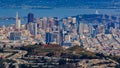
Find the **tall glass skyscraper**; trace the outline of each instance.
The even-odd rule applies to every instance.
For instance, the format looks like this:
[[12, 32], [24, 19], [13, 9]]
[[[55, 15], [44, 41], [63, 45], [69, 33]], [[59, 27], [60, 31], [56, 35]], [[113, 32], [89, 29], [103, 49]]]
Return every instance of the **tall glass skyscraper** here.
[[46, 42], [48, 45], [51, 41], [51, 36], [52, 36], [50, 32], [46, 32]]
[[34, 14], [33, 13], [29, 13], [28, 16], [28, 23], [32, 22], [33, 24], [34, 20]]

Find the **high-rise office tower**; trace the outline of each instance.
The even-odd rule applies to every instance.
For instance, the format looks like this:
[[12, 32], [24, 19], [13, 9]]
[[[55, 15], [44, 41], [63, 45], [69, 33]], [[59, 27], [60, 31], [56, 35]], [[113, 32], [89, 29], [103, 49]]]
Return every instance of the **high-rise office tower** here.
[[64, 40], [63, 35], [63, 31], [64, 30], [60, 29], [60, 43], [59, 41], [60, 45], [63, 45], [63, 38]]
[[34, 20], [34, 14], [33, 13], [29, 13], [28, 16], [28, 23], [32, 22], [33, 24]]
[[33, 13], [29, 13], [28, 16], [28, 24], [27, 22], [26, 27], [29, 31], [30, 26], [29, 28], [29, 24], [34, 22], [34, 17]]
[[37, 23], [34, 23], [34, 25], [33, 30], [34, 28], [33, 35], [36, 36], [37, 34]]
[[21, 21], [18, 17], [18, 11], [16, 14], [16, 25], [15, 26], [16, 30], [20, 31], [21, 23]]
[[54, 18], [49, 18], [49, 22], [47, 23], [49, 23], [49, 27], [52, 28], [54, 25]]
[[80, 23], [79, 26], [79, 34], [82, 35], [83, 35], [84, 29], [84, 23]]
[[30, 23], [28, 24], [27, 25], [27, 30], [31, 32], [29, 33], [33, 35], [34, 31], [34, 23]]
[[89, 24], [89, 28], [90, 36], [92, 37], [93, 32], [93, 28], [92, 24]]
[[63, 38], [64, 40], [63, 35], [63, 23], [64, 22], [60, 21], [59, 30], [59, 36], [60, 36], [59, 40], [60, 38], [59, 43], [61, 45], [63, 45]]
[[51, 41], [52, 37], [51, 39], [52, 35], [50, 32], [46, 32], [46, 43], [49, 44], [52, 40]]
[[[34, 26], [36, 26], [34, 23], [34, 14], [33, 13], [29, 13], [28, 16], [28, 22], [26, 26], [27, 27], [27, 31], [28, 29], [32, 35], [35, 35], [35, 28], [38, 28]], [[37, 23], [36, 22], [36, 24], [37, 24]]]
[[46, 26], [48, 19], [45, 17], [43, 17], [42, 28], [44, 30], [46, 30], [47, 27]]
[[21, 20], [19, 18], [17, 25], [16, 26], [19, 31], [21, 28]]
[[75, 18], [71, 18], [73, 19], [72, 22], [75, 23], [76, 23], [76, 18], [74, 17]]

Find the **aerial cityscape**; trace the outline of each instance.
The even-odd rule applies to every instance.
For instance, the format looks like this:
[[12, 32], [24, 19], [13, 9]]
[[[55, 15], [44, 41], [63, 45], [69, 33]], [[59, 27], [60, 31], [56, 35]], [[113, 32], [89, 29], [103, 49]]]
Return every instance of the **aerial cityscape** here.
[[[0, 11], [1, 9], [0, 16], [0, 68], [120, 68], [120, 9], [119, 11], [120, 5], [120, 1], [116, 0], [100, 0], [102, 1], [94, 0], [89, 1], [85, 0], [76, 0], [74, 3], [74, 0], [37, 0], [33, 1], [31, 0], [27, 1], [21, 0], [10, 0], [3, 1], [5, 0], [0, 0]], [[60, 8], [65, 8], [63, 9]]]

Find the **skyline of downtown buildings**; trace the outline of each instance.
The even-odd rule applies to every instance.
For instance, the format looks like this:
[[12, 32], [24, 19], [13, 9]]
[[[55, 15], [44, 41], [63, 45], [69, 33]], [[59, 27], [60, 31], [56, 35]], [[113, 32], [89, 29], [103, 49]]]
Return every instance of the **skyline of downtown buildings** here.
[[103, 53], [107, 55], [119, 55], [119, 51], [120, 47], [119, 48], [120, 42], [120, 16], [101, 14], [84, 14], [73, 16], [66, 17], [62, 18], [54, 17], [46, 17], [36, 18], [33, 13], [28, 13], [27, 18], [24, 18], [27, 20], [26, 24], [20, 24], [23, 23], [19, 21], [23, 19], [18, 16], [18, 13], [16, 13], [16, 18], [13, 20], [17, 22], [8, 26], [4, 26], [4, 25], [0, 27], [0, 47], [2, 48], [7, 47], [5, 48], [12, 47], [20, 47], [24, 46], [33, 45], [41, 43], [46, 45], [52, 44], [56, 44], [60, 45], [64, 47], [70, 47], [75, 45], [79, 45], [80, 46], [86, 50], [93, 51], [91, 52]]
[[[25, 24], [24, 30], [26, 30], [30, 36], [29, 37], [33, 38], [35, 40], [37, 38], [37, 40], [42, 40], [42, 43], [51, 43], [63, 45], [81, 45], [84, 43], [80, 40], [83, 38], [93, 38], [97, 36], [97, 34], [110, 34], [113, 28], [114, 29], [119, 29], [120, 27], [119, 20], [118, 22], [119, 18], [112, 16], [99, 14], [81, 15], [74, 16], [68, 17], [61, 19], [60, 19], [56, 17], [46, 18], [48, 17], [38, 18], [34, 18], [34, 14], [32, 13], [28, 13], [28, 20], [27, 24]], [[21, 22], [18, 16], [18, 13], [16, 13], [16, 28], [15, 28], [18, 32], [18, 34], [17, 38], [20, 37], [22, 37], [23, 34], [20, 34], [22, 30], [21, 30], [20, 26], [21, 28]], [[17, 34], [16, 30], [15, 32], [14, 30], [13, 33], [11, 32], [12, 33], [10, 34], [14, 34], [9, 36], [14, 36], [13, 37], [13, 39]], [[28, 39], [27, 37], [29, 36], [26, 36], [26, 39]], [[18, 40], [23, 40], [19, 38]], [[38, 35], [39, 37], [38, 39], [37, 37]], [[10, 37], [11, 39], [12, 37]], [[109, 21], [110, 20], [112, 21]]]

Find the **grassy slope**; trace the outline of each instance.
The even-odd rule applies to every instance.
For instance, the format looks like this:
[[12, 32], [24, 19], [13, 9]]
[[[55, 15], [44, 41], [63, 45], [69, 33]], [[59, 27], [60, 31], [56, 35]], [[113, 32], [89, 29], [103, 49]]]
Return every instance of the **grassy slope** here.
[[73, 56], [77, 56], [78, 57], [83, 56], [96, 57], [96, 54], [92, 52], [84, 50], [84, 49], [79, 46], [74, 46], [64, 50], [62, 46], [56, 45], [42, 46], [36, 45], [32, 45], [30, 46], [26, 46], [21, 49], [26, 50], [27, 50], [29, 55], [40, 55], [45, 56], [47, 54], [52, 52], [53, 54], [54, 52], [54, 56], [59, 57], [63, 57], [60, 55], [64, 53], [65, 55], [62, 56], [68, 57]]

